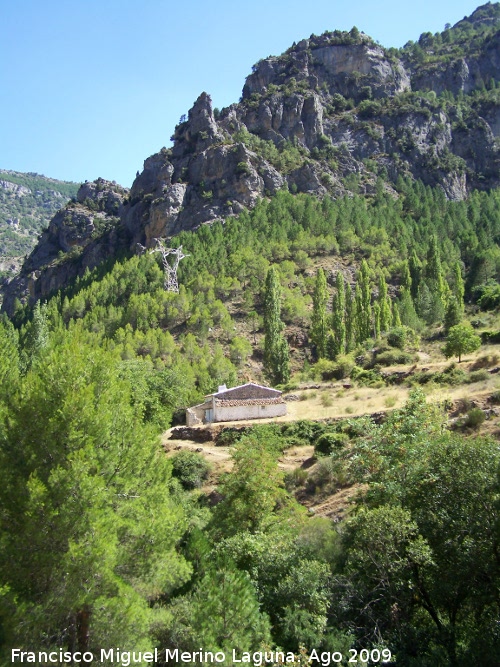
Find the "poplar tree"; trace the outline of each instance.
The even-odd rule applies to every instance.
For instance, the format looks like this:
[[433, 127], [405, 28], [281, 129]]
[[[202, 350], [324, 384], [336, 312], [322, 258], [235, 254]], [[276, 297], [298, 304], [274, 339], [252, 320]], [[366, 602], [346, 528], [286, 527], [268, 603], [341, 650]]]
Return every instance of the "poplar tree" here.
[[444, 278], [439, 249], [436, 236], [432, 235], [429, 243], [429, 247], [427, 255], [427, 261], [423, 273], [423, 278], [418, 289], [418, 309], [419, 313], [429, 324], [443, 319], [446, 305], [448, 288]]
[[326, 352], [328, 329], [326, 306], [328, 299], [328, 295], [326, 277], [322, 268], [319, 268], [317, 273], [313, 298], [313, 310], [311, 324], [311, 339], [316, 348], [317, 358], [323, 358], [326, 356]]
[[380, 337], [381, 329], [381, 309], [380, 305], [378, 301], [376, 301], [373, 306], [373, 331], [375, 339], [377, 339]]
[[418, 294], [418, 291], [421, 279], [422, 269], [422, 263], [413, 249], [409, 262], [408, 267], [411, 281], [410, 286], [410, 290], [411, 296], [414, 302], [416, 302]]
[[335, 283], [336, 291], [333, 296], [332, 305], [332, 337], [331, 354], [333, 358], [340, 354], [344, 353], [346, 349], [346, 292], [343, 274], [339, 271], [337, 274]]
[[351, 287], [349, 283], [346, 283], [345, 288], [345, 349], [348, 353], [352, 348], [355, 332], [355, 303]]
[[378, 301], [380, 316], [380, 332], [387, 332], [391, 326], [392, 321], [391, 302], [388, 293], [386, 281], [382, 275], [380, 275], [378, 289], [379, 287]]
[[456, 261], [453, 267], [452, 276], [452, 292], [463, 315], [464, 307], [464, 303], [465, 287], [460, 262]]
[[360, 343], [371, 337], [371, 326], [372, 314], [371, 301], [370, 278], [370, 272], [367, 263], [363, 260], [357, 275], [357, 279], [355, 296], [356, 310], [356, 341]]
[[281, 319], [281, 300], [282, 292], [278, 271], [275, 266], [271, 266], [267, 273], [264, 297], [264, 329], [265, 333], [264, 352], [264, 368], [274, 383], [278, 384], [288, 382], [290, 375], [288, 344], [282, 333], [284, 325]]
[[402, 271], [401, 283], [401, 287], [411, 291], [412, 279], [408, 260], [405, 260], [403, 264]]

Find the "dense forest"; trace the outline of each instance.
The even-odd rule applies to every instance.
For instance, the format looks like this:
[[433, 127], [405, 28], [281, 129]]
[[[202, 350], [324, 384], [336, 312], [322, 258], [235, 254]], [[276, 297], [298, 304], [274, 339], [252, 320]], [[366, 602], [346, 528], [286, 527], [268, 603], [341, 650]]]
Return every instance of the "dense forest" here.
[[[420, 388], [413, 389], [407, 404], [378, 425], [369, 418], [348, 418], [330, 423], [307, 421], [261, 426], [226, 437], [233, 450], [233, 470], [220, 477], [216, 504], [200, 489], [209, 467], [202, 455], [186, 450], [166, 459], [156, 439], [178, 412], [224, 382], [230, 386], [245, 378], [246, 359], [260, 359], [262, 378], [295, 386], [303, 377], [350, 377], [359, 385], [381, 382], [381, 368], [409, 354], [419, 336], [449, 336], [474, 312], [476, 331], [482, 332], [481, 315], [499, 304], [498, 192], [476, 193], [464, 202], [449, 202], [440, 191], [401, 180], [396, 199], [382, 190], [371, 201], [361, 196], [321, 200], [284, 191], [235, 218], [180, 235], [171, 242], [189, 254], [179, 268], [180, 293], [165, 292], [159, 254], [147, 253], [101, 266], [33, 310], [19, 305], [12, 323], [4, 317], [1, 327], [1, 473], [2, 539], [0, 543], [2, 664], [11, 664], [11, 649], [89, 651], [100, 665], [100, 649], [222, 651], [231, 665], [233, 652], [274, 652], [272, 662], [312, 654], [312, 665], [356, 656], [360, 664], [377, 664], [390, 654], [401, 665], [497, 665], [500, 649], [497, 631], [499, 454], [497, 442], [448, 429], [443, 409], [428, 404]], [[303, 481], [301, 469], [285, 475], [276, 464], [284, 449], [313, 444], [319, 467], [307, 482], [320, 488], [325, 477], [337, 487], [359, 486], [356, 504], [341, 524], [308, 514], [294, 493]], [[276, 361], [276, 351], [297, 327], [308, 332], [307, 345]], [[378, 365], [368, 362], [377, 347]]]

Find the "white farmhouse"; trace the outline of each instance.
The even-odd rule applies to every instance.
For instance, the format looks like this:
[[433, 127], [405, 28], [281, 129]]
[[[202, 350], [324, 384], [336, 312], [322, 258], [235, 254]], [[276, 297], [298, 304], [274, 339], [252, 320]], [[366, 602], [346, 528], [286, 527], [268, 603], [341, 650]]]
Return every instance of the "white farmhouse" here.
[[286, 414], [287, 408], [280, 391], [253, 383], [247, 384], [228, 389], [225, 385], [219, 386], [217, 392], [206, 396], [204, 403], [188, 408], [186, 412], [186, 425], [191, 426], [215, 422], [278, 417]]

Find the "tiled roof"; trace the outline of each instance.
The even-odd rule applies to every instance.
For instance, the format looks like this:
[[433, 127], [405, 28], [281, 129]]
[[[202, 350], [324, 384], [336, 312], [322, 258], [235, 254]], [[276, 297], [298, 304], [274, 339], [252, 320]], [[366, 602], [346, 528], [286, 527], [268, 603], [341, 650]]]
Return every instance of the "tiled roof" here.
[[220, 400], [216, 399], [215, 402], [216, 407], [227, 407], [250, 406], [260, 406], [277, 404], [284, 403], [284, 402], [281, 396], [273, 398], [247, 399], [224, 400]]

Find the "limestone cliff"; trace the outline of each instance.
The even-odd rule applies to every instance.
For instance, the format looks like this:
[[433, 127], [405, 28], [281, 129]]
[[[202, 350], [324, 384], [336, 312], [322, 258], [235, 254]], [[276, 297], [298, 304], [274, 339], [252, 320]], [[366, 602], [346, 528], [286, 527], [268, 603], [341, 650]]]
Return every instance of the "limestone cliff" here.
[[4, 289], [4, 308], [11, 313], [15, 297], [41, 298], [64, 285], [71, 278], [125, 246], [132, 253], [139, 243], [151, 248], [156, 237], [166, 237], [236, 214], [285, 186], [292, 191], [337, 197], [352, 190], [372, 195], [382, 185], [388, 192], [399, 177], [418, 179], [431, 186], [441, 187], [449, 198], [463, 199], [469, 191], [500, 186], [500, 96], [495, 85], [500, 78], [500, 4], [480, 6], [473, 15], [438, 35], [425, 34], [400, 50], [387, 50], [354, 28], [348, 33], [336, 31], [302, 40], [281, 55], [260, 60], [246, 80], [241, 100], [222, 111], [214, 110], [209, 95], [203, 92], [173, 132], [172, 147], [147, 158], [130, 191], [102, 181], [82, 186], [75, 201], [58, 213], [25, 264], [19, 277]]

